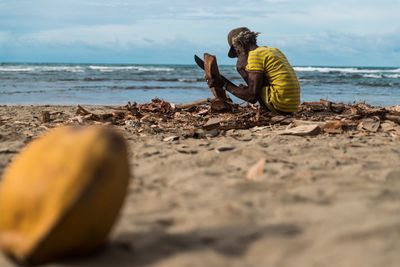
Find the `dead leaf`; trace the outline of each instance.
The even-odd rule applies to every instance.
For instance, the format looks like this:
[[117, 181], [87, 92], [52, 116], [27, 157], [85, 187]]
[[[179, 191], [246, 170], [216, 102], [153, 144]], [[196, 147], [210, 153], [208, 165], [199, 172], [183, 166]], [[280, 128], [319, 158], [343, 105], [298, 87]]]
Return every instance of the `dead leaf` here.
[[379, 128], [380, 124], [380, 122], [379, 120], [375, 120], [371, 118], [367, 118], [369, 119], [364, 119], [364, 120], [360, 122], [357, 128], [360, 130], [364, 130], [372, 132], [377, 132]]
[[393, 122], [391, 121], [385, 121], [379, 126], [381, 126], [381, 130], [384, 132], [396, 131], [396, 130], [399, 126]]
[[261, 158], [257, 163], [252, 166], [251, 166], [246, 175], [246, 179], [249, 180], [253, 181], [255, 180], [262, 175], [263, 175], [265, 166], [266, 160], [265, 158]]
[[138, 105], [138, 108], [140, 112], [146, 112], [159, 113], [164, 114], [173, 112], [174, 110], [173, 106], [168, 102], [157, 98], [153, 99], [152, 99], [150, 103], [147, 103]]
[[343, 127], [344, 126], [343, 122], [339, 121], [332, 121], [325, 123], [325, 125], [323, 127], [323, 131], [330, 134], [342, 134], [344, 130]]

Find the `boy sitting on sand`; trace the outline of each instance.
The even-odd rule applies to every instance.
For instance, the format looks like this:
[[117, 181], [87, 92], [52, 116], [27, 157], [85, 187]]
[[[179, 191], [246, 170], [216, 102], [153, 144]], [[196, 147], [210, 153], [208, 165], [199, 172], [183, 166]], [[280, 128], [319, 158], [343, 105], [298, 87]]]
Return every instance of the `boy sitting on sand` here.
[[284, 114], [289, 114], [297, 111], [300, 101], [300, 86], [295, 72], [285, 56], [279, 49], [266, 46], [257, 46], [257, 37], [259, 33], [253, 32], [246, 27], [242, 27], [231, 30], [228, 35], [228, 41], [230, 48], [228, 56], [232, 58], [237, 57], [237, 70], [246, 82], [247, 86], [241, 85], [238, 87], [225, 82], [221, 79], [215, 79], [207, 81], [209, 87], [221, 87], [228, 91], [237, 97], [251, 103], [259, 102], [262, 106], [273, 112]]

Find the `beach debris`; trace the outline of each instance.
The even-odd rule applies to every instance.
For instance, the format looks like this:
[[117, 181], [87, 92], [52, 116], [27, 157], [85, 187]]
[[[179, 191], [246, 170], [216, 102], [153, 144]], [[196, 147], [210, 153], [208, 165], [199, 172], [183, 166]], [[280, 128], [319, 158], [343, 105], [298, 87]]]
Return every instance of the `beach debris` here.
[[129, 176], [129, 166], [125, 142], [121, 134], [108, 128], [99, 126], [91, 126], [86, 128], [62, 127], [52, 130], [28, 144], [7, 168], [4, 173], [0, 187], [0, 246], [3, 252], [23, 264], [40, 264], [70, 256], [84, 255], [93, 251], [103, 245], [124, 201], [128, 185]]
[[18, 121], [14, 121], [13, 124], [18, 125], [30, 125], [30, 122]]
[[41, 121], [42, 123], [46, 123], [50, 122], [50, 112], [48, 111], [42, 111], [41, 114]]
[[360, 130], [364, 130], [372, 132], [377, 132], [380, 126], [380, 122], [379, 118], [367, 118], [365, 119], [364, 119], [359, 123], [357, 128]]
[[[191, 103], [181, 104], [176, 104], [175, 107], [176, 110], [189, 110], [193, 108], [197, 108], [203, 105], [207, 104], [212, 100], [208, 99], [202, 99]], [[206, 110], [208, 111], [208, 107]]]
[[235, 148], [235, 146], [228, 144], [222, 144], [218, 146], [215, 149], [216, 152], [218, 153], [234, 150]]
[[[321, 127], [322, 128], [324, 128], [327, 123], [328, 122], [322, 121], [316, 121], [300, 120], [296, 120], [295, 118], [291, 124], [292, 127], [294, 127], [308, 125], [317, 125]], [[291, 128], [290, 126], [289, 128]]]
[[141, 112], [148, 112], [166, 114], [171, 113], [175, 110], [174, 109], [170, 103], [166, 101], [156, 98], [155, 98], [149, 103], [138, 105], [138, 110]]
[[317, 135], [321, 132], [321, 128], [319, 125], [315, 124], [313, 125], [303, 125], [287, 129], [278, 133], [281, 135], [286, 135], [305, 136], [310, 136]]
[[257, 179], [257, 178], [263, 175], [266, 162], [266, 160], [265, 158], [261, 158], [257, 163], [250, 167], [248, 171], [247, 170], [246, 179], [252, 181], [258, 180]]
[[385, 120], [384, 122], [380, 124], [381, 130], [384, 132], [388, 132], [395, 131], [400, 128], [399, 127], [396, 123], [395, 123], [391, 121]]
[[400, 124], [400, 115], [395, 115], [385, 114], [384, 119], [392, 121], [398, 124]]
[[212, 129], [204, 132], [206, 138], [212, 138], [218, 136], [220, 132], [218, 129]]
[[160, 153], [160, 152], [157, 148], [153, 147], [149, 147], [151, 148], [146, 149], [144, 153], [143, 152], [142, 157], [150, 157], [155, 155], [159, 155]]
[[182, 145], [176, 148], [176, 149], [179, 153], [188, 154], [195, 154], [199, 152], [195, 149], [189, 146], [185, 145]]
[[[400, 127], [400, 108], [392, 107], [383, 108], [371, 106], [364, 103], [349, 104], [335, 103], [323, 99], [317, 102], [305, 102], [299, 106], [299, 111], [291, 115], [284, 116], [270, 113], [253, 104], [232, 104], [232, 111], [214, 113], [212, 107], [214, 99], [205, 99], [186, 104], [175, 104], [156, 98], [149, 103], [139, 104], [134, 102], [120, 107], [108, 107], [114, 111], [101, 114], [94, 113], [81, 106], [77, 108], [76, 116], [65, 120], [65, 124], [90, 124], [113, 125], [129, 127], [129, 131], [141, 136], [148, 134], [163, 134], [164, 136], [175, 135], [181, 138], [213, 138], [221, 133], [233, 130], [249, 130], [255, 132], [267, 129], [269, 133], [313, 136], [317, 134], [342, 134], [347, 132], [364, 134], [377, 131], [385, 132], [381, 126], [382, 122], [392, 122]], [[400, 130], [392, 130], [389, 134], [400, 135]], [[321, 129], [308, 132], [315, 124]], [[286, 124], [288, 126], [286, 131], [282, 130]], [[304, 128], [295, 129], [300, 126]]]
[[344, 123], [340, 121], [330, 121], [326, 123], [322, 126], [322, 128], [325, 133], [334, 134], [342, 134], [344, 131]]
[[220, 126], [221, 119], [217, 118], [212, 118], [208, 120], [203, 126], [204, 129], [209, 129], [218, 128], [218, 126]]
[[6, 149], [0, 149], [0, 154], [12, 154], [17, 153], [17, 150], [12, 149], [8, 148], [4, 148]]
[[4, 117], [0, 117], [0, 121], [7, 121], [12, 119], [12, 117], [8, 116], [2, 116]]
[[396, 106], [387, 107], [385, 108], [389, 111], [392, 111], [397, 113], [400, 114], [400, 105]]
[[233, 108], [233, 104], [231, 101], [231, 100], [217, 98], [213, 100], [212, 100], [210, 104], [210, 109], [211, 113], [219, 113], [228, 112], [232, 112]]
[[175, 136], [171, 136], [163, 138], [163, 141], [166, 142], [170, 142], [174, 141], [179, 140], [179, 136], [173, 135]]

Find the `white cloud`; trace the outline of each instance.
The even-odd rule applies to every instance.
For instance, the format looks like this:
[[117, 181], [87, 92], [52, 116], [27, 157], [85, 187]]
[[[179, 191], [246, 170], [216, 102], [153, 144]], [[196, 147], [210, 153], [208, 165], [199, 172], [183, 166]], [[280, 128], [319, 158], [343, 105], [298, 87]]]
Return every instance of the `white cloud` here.
[[8, 32], [0, 32], [0, 44], [5, 43], [11, 40], [11, 34]]
[[332, 59], [337, 59], [336, 54], [342, 54], [355, 60], [363, 53], [372, 58], [371, 54], [382, 56], [392, 53], [400, 53], [394, 35], [399, 33], [400, 25], [398, 18], [400, 0], [343, 0], [331, 1], [299, 0], [295, 1], [283, 0], [238, 0], [233, 3], [231, 0], [204, 0], [200, 1], [172, 0], [166, 2], [162, 0], [131, 1], [125, 0], [39, 0], [35, 1], [23, 0], [0, 0], [1, 13], [0, 22], [0, 45], [9, 47], [8, 51], [12, 51], [12, 46], [26, 47], [31, 46], [42, 47], [44, 52], [47, 46], [60, 47], [60, 51], [66, 47], [88, 46], [106, 50], [127, 50], [145, 46], [168, 51], [172, 45], [178, 45], [181, 41], [195, 50], [202, 47], [226, 56], [226, 34], [232, 27], [247, 26], [254, 30], [262, 32], [261, 41], [280, 46], [294, 54], [319, 52], [306, 58], [312, 61], [323, 55], [330, 55]]

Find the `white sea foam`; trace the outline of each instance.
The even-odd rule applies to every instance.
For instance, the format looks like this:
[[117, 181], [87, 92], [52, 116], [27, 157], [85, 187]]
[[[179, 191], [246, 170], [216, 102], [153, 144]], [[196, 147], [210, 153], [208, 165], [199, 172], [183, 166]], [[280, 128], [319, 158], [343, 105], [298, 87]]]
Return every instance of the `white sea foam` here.
[[63, 72], [84, 72], [84, 68], [80, 66], [42, 66], [38, 67], [34, 67], [36, 71], [40, 71], [49, 72], [47, 71], [56, 72], [58, 71]]
[[371, 69], [353, 68], [327, 67], [294, 67], [295, 70], [299, 72], [310, 72], [329, 73], [333, 72], [348, 73], [359, 73], [363, 74], [368, 73], [372, 74], [375, 73], [400, 73], [400, 69]]
[[188, 83], [197, 82], [197, 79], [178, 79], [179, 82], [187, 82]]
[[400, 73], [400, 68], [392, 70], [388, 70], [387, 72], [396, 73]]
[[24, 66], [14, 66], [10, 65], [12, 66], [0, 66], [0, 72], [47, 72], [52, 71], [57, 72], [55, 71], [68, 72], [83, 72], [85, 68], [78, 66], [34, 66], [30, 65]]
[[361, 76], [364, 76], [362, 77], [369, 78], [373, 78], [378, 79], [383, 78], [383, 76], [378, 74], [365, 74]]
[[0, 72], [83, 72], [88, 69], [103, 72], [126, 71], [131, 70], [141, 72], [167, 72], [172, 71], [175, 69], [166, 67], [140, 66], [103, 66], [99, 65], [83, 66], [69, 66], [65, 65], [49, 66], [25, 65], [27, 66], [9, 65], [4, 66], [0, 66]]
[[9, 66], [11, 67], [0, 67], [0, 72], [27, 72], [34, 71], [34, 68], [28, 67], [13, 67]]
[[399, 79], [400, 78], [400, 74], [392, 74], [388, 75], [383, 75], [388, 78]]
[[135, 70], [141, 72], [145, 72], [154, 71], [165, 72], [172, 71], [175, 69], [164, 67], [154, 67], [134, 66], [102, 66], [92, 65], [88, 68], [92, 70], [97, 70], [101, 72], [108, 72], [128, 70]]
[[378, 79], [385, 78], [396, 79], [400, 78], [400, 74], [366, 74], [362, 75], [363, 77], [368, 78], [373, 78]]

